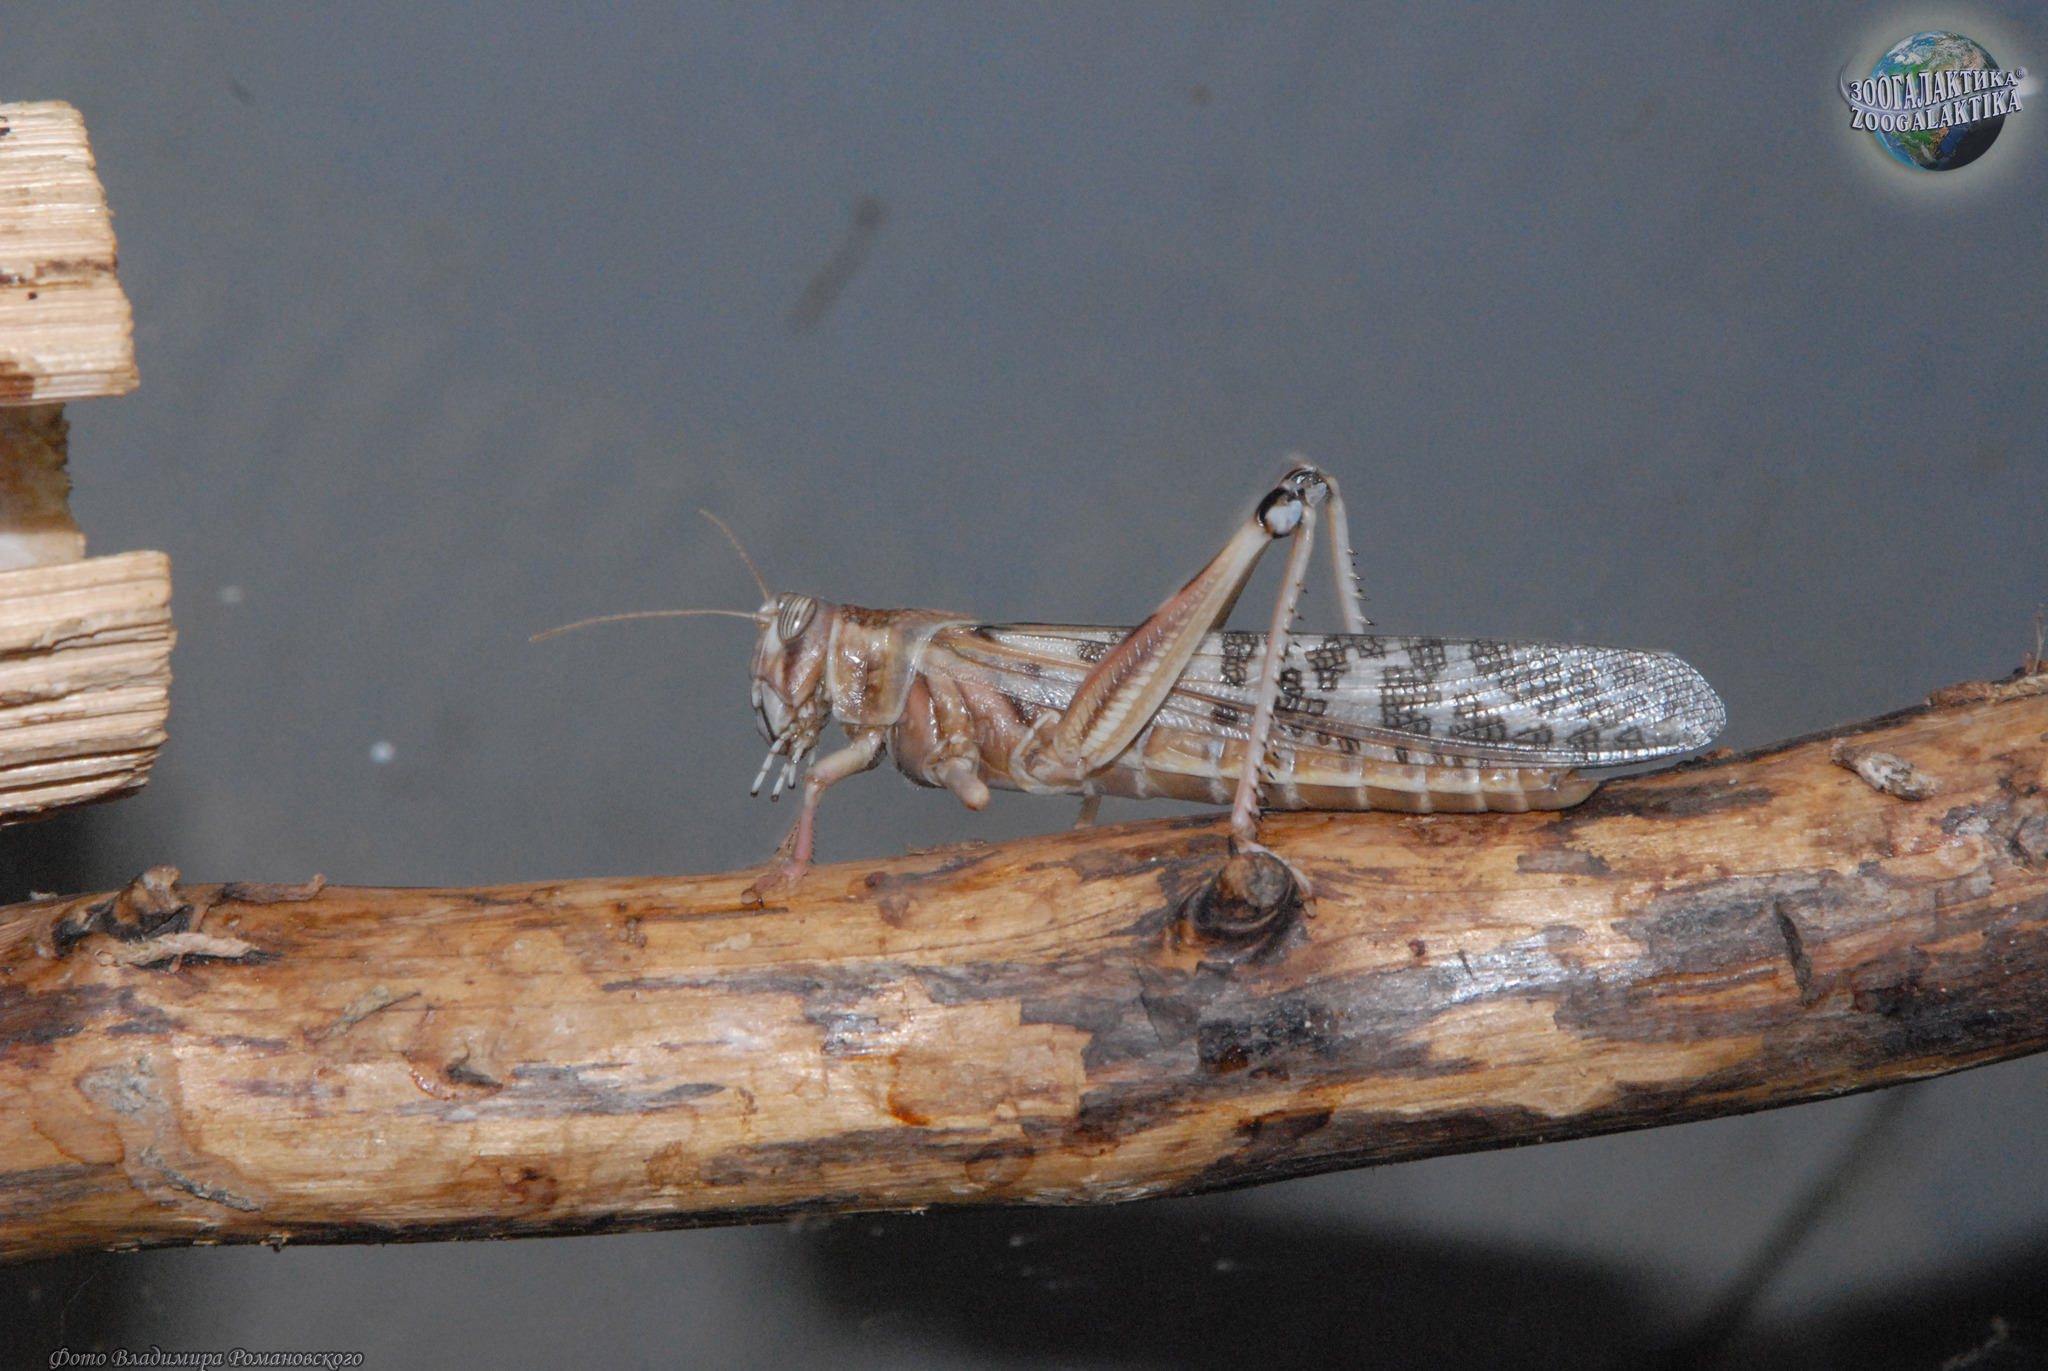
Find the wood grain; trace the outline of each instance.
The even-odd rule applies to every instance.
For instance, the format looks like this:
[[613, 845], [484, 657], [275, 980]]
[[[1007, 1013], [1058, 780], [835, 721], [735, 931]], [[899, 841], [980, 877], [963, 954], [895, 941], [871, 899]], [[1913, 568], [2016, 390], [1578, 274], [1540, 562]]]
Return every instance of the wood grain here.
[[80, 112], [64, 102], [0, 103], [0, 404], [29, 404], [123, 394], [137, 385], [130, 306], [116, 278], [116, 240]]
[[[2048, 705], [2035, 678], [1808, 741], [1613, 783], [1573, 812], [1501, 816], [1273, 815], [1265, 835], [1317, 882], [1318, 912], [1233, 936], [1191, 924], [1187, 902], [1220, 868], [1223, 817], [1136, 824], [816, 868], [785, 906], [753, 910], [740, 896], [755, 873], [448, 890], [184, 886], [160, 868], [123, 892], [0, 910], [0, 1252], [21, 1257], [100, 1247], [227, 1241], [373, 1241], [587, 1232], [932, 1204], [1089, 1204], [1233, 1186], [1337, 1168], [1704, 1118], [1866, 1089], [2034, 1052], [2048, 1042]], [[1911, 800], [1867, 777], [1913, 779]]]
[[168, 557], [158, 552], [135, 552], [63, 564], [0, 571], [0, 823], [32, 817], [56, 808], [126, 794], [142, 785], [165, 738], [171, 651], [176, 639], [168, 610], [171, 588]]

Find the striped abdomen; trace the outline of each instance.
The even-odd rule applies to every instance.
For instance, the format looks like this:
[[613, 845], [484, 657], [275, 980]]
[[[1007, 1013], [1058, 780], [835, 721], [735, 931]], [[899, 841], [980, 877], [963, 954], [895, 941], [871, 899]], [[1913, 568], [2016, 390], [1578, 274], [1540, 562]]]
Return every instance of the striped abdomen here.
[[[1291, 745], [1284, 739], [1272, 747], [1259, 796], [1263, 807], [1284, 810], [1382, 810], [1417, 813], [1519, 812], [1568, 808], [1584, 800], [1598, 784], [1572, 770], [1402, 764], [1355, 752]], [[1162, 797], [1228, 805], [1245, 762], [1245, 741], [1156, 723], [1108, 768], [1091, 777], [1087, 788], [1097, 793], [1134, 798]], [[989, 778], [991, 786], [1007, 781]]]

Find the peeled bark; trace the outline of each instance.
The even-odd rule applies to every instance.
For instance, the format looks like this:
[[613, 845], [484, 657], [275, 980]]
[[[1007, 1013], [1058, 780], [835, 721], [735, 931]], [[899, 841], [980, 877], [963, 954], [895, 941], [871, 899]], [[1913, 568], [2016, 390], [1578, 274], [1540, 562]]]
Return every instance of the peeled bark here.
[[1249, 913], [1209, 890], [1225, 856], [1223, 817], [1135, 824], [816, 868], [783, 906], [747, 908], [752, 873], [444, 891], [182, 885], [160, 867], [119, 893], [0, 910], [0, 1255], [212, 1241], [376, 1241], [588, 1232], [952, 1203], [1085, 1204], [1235, 1186], [1336, 1168], [1699, 1119], [1863, 1090], [2026, 1054], [2048, 1044], [2048, 706], [2037, 675], [1823, 737], [1612, 783], [1572, 812], [1520, 815], [1274, 814], [1264, 837], [1316, 884], [1313, 916], [1285, 898]]

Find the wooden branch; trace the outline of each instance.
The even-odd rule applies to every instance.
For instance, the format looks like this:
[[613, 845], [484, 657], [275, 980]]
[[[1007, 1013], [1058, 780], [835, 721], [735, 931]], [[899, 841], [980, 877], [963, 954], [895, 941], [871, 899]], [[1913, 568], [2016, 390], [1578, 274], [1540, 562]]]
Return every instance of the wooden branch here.
[[121, 893], [0, 910], [0, 1251], [20, 1257], [97, 1247], [225, 1241], [372, 1241], [584, 1232], [952, 1203], [1094, 1203], [1231, 1186], [1350, 1166], [1698, 1119], [1867, 1089], [2033, 1052], [2048, 1042], [2048, 677], [2031, 677], [1819, 739], [1610, 784], [1577, 811], [1517, 816], [1284, 815], [1269, 820], [1267, 837], [1318, 884], [1319, 912], [1243, 922], [1195, 898], [1220, 868], [1223, 819], [1167, 820], [815, 869], [786, 907], [745, 908], [746, 874], [443, 891], [180, 885], [161, 867]]

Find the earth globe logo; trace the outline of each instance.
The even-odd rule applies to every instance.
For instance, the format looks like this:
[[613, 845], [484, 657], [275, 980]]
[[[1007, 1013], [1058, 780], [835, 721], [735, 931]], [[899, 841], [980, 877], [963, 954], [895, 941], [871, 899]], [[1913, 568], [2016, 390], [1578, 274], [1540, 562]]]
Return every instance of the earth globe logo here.
[[1911, 168], [1945, 172], [1965, 166], [1981, 157], [1997, 139], [2007, 115], [2022, 111], [2017, 85], [2028, 75], [2024, 68], [2002, 71], [1987, 50], [1963, 34], [1929, 30], [1899, 41], [1879, 59], [1867, 80], [1849, 81], [1845, 70], [1839, 82], [1842, 95], [1855, 111], [1852, 127], [1869, 129], [1890, 155]]

